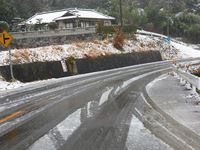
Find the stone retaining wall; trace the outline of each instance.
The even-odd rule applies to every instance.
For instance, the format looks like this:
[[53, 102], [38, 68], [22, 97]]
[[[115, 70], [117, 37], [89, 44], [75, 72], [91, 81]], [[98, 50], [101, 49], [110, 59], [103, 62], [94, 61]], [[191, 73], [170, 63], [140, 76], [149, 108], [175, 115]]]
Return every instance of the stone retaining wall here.
[[[16, 79], [22, 82], [28, 82], [38, 80], [42, 80], [46, 79], [55, 78], [66, 77], [75, 74], [81, 74], [111, 69], [123, 67], [128, 66], [145, 63], [153, 62], [162, 60], [161, 55], [159, 51], [149, 51], [147, 52], [137, 52], [126, 54], [117, 54], [109, 56], [104, 56], [94, 59], [89, 59], [67, 60], [63, 62], [66, 64], [66, 67], [63, 67], [63, 63], [59, 61], [51, 62], [41, 62], [25, 64], [14, 65], [13, 67], [14, 75]], [[7, 80], [11, 80], [9, 66], [0, 66], [0, 74]], [[66, 71], [67, 69], [67, 72], [63, 72]]]

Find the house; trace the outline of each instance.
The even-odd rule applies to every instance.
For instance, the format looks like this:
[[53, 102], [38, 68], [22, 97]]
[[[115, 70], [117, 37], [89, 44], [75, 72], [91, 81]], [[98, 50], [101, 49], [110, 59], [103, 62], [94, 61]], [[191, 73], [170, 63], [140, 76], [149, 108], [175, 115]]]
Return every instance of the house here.
[[103, 24], [105, 26], [110, 26], [115, 19], [114, 17], [108, 16], [92, 9], [84, 9], [70, 8], [68, 9], [60, 10], [38, 13], [33, 16], [22, 23], [19, 25], [27, 27], [26, 28], [26, 30], [48, 30], [48, 27], [49, 23], [57, 23], [58, 27], [58, 29], [69, 29], [78, 28], [95, 27], [99, 23]]

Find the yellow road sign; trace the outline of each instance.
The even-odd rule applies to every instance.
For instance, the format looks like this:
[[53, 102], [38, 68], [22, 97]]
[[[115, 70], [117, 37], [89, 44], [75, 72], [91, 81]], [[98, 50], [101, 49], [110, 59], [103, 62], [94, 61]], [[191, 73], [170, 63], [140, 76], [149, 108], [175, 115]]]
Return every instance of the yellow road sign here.
[[12, 42], [13, 38], [8, 32], [4, 31], [2, 32], [4, 33], [0, 33], [0, 44], [4, 45], [3, 46], [7, 48], [10, 44]]

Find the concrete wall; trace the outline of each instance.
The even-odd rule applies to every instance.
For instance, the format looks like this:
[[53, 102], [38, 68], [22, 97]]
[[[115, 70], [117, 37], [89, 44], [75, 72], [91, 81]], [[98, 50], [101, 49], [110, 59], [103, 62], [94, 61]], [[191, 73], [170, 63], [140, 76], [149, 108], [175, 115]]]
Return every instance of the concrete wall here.
[[77, 66], [78, 70], [78, 73], [81, 74], [93, 72], [100, 71], [117, 68], [129, 66], [139, 64], [151, 62], [160, 61], [162, 60], [161, 55], [159, 51], [148, 51], [146, 52], [134, 52], [126, 54], [118, 54], [107, 56], [100, 57], [95, 59], [80, 59], [76, 61]]
[[45, 46], [61, 44], [68, 44], [73, 41], [80, 40], [89, 40], [97, 38], [96, 35], [92, 34], [82, 34], [78, 35], [73, 35], [61, 36], [57, 36], [41, 38], [36, 38], [20, 39], [16, 40], [13, 42], [13, 46], [11, 47], [16, 48], [32, 48]]
[[[13, 37], [13, 38], [17, 40], [17, 39], [34, 38], [48, 37], [59, 36], [75, 35], [86, 34], [92, 34], [96, 33], [96, 31], [95, 27], [90, 27], [86, 28], [81, 28], [69, 29], [65, 29], [45, 31], [41, 31], [27, 32], [16, 32], [10, 33]], [[65, 24], [63, 22], [63, 28], [65, 28]]]
[[[56, 78], [69, 76], [73, 74], [81, 74], [98, 71], [106, 70], [111, 69], [128, 66], [144, 63], [153, 62], [162, 60], [160, 52], [156, 51], [150, 51], [146, 52], [138, 52], [127, 54], [120, 54], [108, 56], [101, 57], [94, 59], [88, 59], [70, 60], [66, 60], [66, 64], [68, 71], [64, 73], [62, 63], [58, 61], [54, 62], [42, 62], [26, 64], [14, 65], [13, 69], [15, 78], [23, 82], [27, 82], [52, 78]], [[0, 66], [0, 74], [7, 80], [11, 80], [9, 66]], [[69, 65], [76, 65], [75, 67]]]

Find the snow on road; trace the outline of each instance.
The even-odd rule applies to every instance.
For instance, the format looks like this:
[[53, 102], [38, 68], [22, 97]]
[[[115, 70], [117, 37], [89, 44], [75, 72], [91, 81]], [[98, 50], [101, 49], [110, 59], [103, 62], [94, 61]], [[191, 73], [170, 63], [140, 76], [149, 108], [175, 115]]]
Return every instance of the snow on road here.
[[24, 84], [18, 81], [14, 82], [10, 82], [4, 81], [4, 80], [0, 78], [0, 91], [2, 91], [16, 88], [22, 87]]

